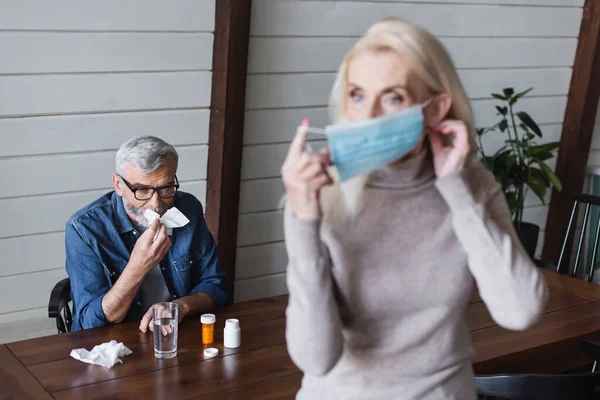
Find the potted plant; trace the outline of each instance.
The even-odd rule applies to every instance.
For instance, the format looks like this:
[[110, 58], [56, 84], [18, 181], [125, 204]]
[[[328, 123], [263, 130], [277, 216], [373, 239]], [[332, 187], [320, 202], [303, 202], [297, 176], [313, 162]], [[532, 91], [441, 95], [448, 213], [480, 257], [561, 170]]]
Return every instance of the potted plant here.
[[[524, 246], [529, 255], [533, 258], [536, 250], [539, 233], [539, 226], [523, 221], [523, 214], [525, 198], [529, 190], [536, 194], [544, 205], [547, 189], [553, 186], [561, 192], [562, 186], [560, 181], [546, 162], [554, 157], [554, 152], [559, 146], [559, 142], [553, 142], [540, 144], [536, 141], [542, 138], [542, 131], [529, 114], [523, 111], [515, 112], [514, 107], [518, 100], [527, 95], [533, 88], [517, 93], [511, 88], [504, 88], [502, 94], [494, 93], [490, 95], [496, 99], [502, 101], [502, 105], [497, 105], [496, 108], [500, 121], [491, 127], [477, 129], [478, 148], [482, 162], [490, 172], [494, 175], [501, 186], [512, 214], [515, 227]], [[503, 146], [493, 154], [487, 154], [484, 149], [481, 138], [485, 134], [492, 131], [499, 132], [506, 136]]]

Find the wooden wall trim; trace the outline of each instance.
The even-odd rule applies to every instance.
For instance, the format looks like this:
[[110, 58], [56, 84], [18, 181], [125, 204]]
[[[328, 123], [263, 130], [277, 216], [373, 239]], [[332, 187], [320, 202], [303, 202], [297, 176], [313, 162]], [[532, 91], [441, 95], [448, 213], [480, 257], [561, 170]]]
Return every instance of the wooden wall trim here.
[[584, 7], [568, 98], [561, 137], [556, 169], [556, 173], [563, 185], [563, 192], [553, 191], [549, 211], [542, 257], [545, 261], [557, 264], [562, 243], [566, 232], [572, 207], [572, 194], [582, 190], [587, 168], [587, 164], [600, 93], [600, 2], [596, 0], [586, 0]]
[[211, 109], [210, 115], [206, 205], [206, 219], [210, 230], [217, 242], [220, 262], [233, 281], [235, 277], [235, 265], [237, 245], [237, 232], [244, 122], [246, 82], [251, 8], [251, 0], [216, 0]]

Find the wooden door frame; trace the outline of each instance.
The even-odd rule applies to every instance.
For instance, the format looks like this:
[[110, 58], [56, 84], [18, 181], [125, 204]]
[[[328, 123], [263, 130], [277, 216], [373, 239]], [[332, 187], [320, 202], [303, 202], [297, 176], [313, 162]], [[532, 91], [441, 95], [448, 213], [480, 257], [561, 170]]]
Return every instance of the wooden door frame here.
[[206, 219], [210, 230], [217, 243], [220, 263], [234, 283], [237, 245], [238, 211], [239, 203], [244, 122], [246, 82], [250, 28], [251, 0], [216, 0], [212, 79], [212, 91], [210, 116], [206, 202]]

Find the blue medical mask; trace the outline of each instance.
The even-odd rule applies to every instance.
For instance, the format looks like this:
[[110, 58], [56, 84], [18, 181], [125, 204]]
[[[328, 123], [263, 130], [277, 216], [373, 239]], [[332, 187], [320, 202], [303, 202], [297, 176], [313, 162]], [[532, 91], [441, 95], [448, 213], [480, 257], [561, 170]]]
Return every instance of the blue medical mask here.
[[326, 126], [325, 130], [312, 128], [307, 128], [308, 132], [326, 134], [332, 161], [336, 167], [341, 181], [373, 171], [401, 158], [411, 152], [422, 138], [424, 117], [422, 112], [423, 108], [429, 104], [429, 99], [425, 103], [413, 106], [398, 112], [366, 120], [340, 123]]

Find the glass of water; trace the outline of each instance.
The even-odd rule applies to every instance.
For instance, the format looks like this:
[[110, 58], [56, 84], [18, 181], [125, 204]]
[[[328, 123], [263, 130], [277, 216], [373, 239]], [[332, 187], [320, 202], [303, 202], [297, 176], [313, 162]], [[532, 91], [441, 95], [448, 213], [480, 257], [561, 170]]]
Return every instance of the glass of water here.
[[175, 357], [177, 353], [178, 325], [178, 304], [173, 302], [165, 302], [161, 303], [157, 303], [152, 306], [153, 314], [153, 327], [154, 347], [155, 357], [161, 359], [167, 359]]

